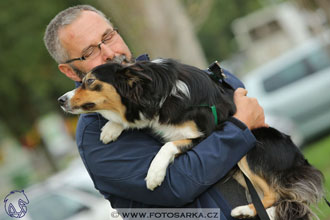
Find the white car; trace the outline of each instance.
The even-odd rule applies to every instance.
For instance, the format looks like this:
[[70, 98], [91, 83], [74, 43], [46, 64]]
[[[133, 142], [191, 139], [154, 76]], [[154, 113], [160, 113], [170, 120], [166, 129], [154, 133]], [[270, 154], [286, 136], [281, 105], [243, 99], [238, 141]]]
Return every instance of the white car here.
[[[19, 219], [26, 220], [89, 220], [93, 219], [102, 220], [107, 220], [111, 219], [111, 212], [115, 211], [111, 207], [109, 201], [103, 198], [94, 187], [92, 182], [80, 159], [78, 159], [66, 170], [50, 178], [44, 182], [33, 186], [25, 190], [25, 194], [29, 201], [27, 205], [27, 211], [25, 216]], [[13, 218], [9, 217], [1, 208], [0, 213], [0, 220], [12, 220]]]
[[311, 140], [317, 137], [330, 129], [330, 50], [327, 44], [330, 40], [329, 34], [311, 40], [294, 49], [274, 60], [249, 73], [243, 81], [248, 91], [248, 95], [252, 97], [256, 97], [264, 108], [267, 120], [267, 115], [273, 115], [280, 119], [272, 122], [274, 127], [282, 120], [288, 121], [296, 127], [292, 132], [301, 136], [303, 142]]

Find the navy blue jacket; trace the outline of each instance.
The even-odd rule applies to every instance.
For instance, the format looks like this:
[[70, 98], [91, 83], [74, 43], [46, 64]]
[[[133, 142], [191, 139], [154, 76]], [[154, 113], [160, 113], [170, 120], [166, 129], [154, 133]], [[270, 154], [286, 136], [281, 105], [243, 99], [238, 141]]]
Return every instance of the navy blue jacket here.
[[[233, 118], [225, 123], [223, 130], [214, 132], [191, 150], [175, 159], [173, 163], [168, 167], [164, 182], [153, 191], [147, 190], [145, 179], [150, 163], [163, 144], [152, 135], [148, 129], [124, 131], [116, 141], [108, 144], [103, 144], [100, 140], [100, 132], [107, 120], [97, 113], [81, 114], [76, 131], [76, 139], [80, 155], [94, 183], [96, 189], [110, 201], [113, 208], [171, 207], [208, 208], [221, 208], [221, 219], [231, 219], [229, 206], [213, 185], [221, 179], [255, 144], [255, 138], [249, 129], [241, 122]], [[234, 88], [243, 87], [242, 82], [226, 71], [226, 82]]]

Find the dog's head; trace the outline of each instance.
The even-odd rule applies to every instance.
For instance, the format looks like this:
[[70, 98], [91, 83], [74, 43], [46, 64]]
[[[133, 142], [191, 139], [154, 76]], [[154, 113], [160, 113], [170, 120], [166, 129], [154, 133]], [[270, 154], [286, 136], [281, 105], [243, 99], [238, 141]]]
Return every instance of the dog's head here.
[[95, 68], [84, 77], [80, 86], [73, 90], [68, 92], [59, 98], [58, 100], [63, 110], [69, 113], [76, 114], [91, 112], [100, 112], [103, 110], [109, 110], [118, 113], [123, 117], [127, 108], [123, 103], [123, 98], [128, 99], [129, 101], [138, 105], [140, 103], [140, 99], [143, 95], [144, 85], [153, 80], [143, 72], [143, 69], [134, 65], [126, 66], [115, 63], [106, 63], [108, 64], [101, 65]]

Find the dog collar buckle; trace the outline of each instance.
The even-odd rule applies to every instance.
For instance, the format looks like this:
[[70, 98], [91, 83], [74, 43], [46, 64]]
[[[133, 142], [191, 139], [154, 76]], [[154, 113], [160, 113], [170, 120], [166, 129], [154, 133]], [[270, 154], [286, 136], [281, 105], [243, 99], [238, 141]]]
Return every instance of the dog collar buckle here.
[[223, 70], [220, 65], [218, 61], [214, 61], [208, 68], [208, 69], [211, 73], [209, 74], [212, 79], [217, 82], [224, 80], [226, 77], [226, 76], [223, 71]]

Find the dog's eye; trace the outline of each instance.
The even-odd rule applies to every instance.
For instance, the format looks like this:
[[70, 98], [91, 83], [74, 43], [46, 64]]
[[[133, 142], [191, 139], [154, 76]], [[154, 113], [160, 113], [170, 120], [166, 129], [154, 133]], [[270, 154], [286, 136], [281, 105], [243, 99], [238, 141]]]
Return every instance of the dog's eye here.
[[96, 79], [87, 79], [86, 83], [88, 84], [86, 85], [91, 85], [95, 80]]

